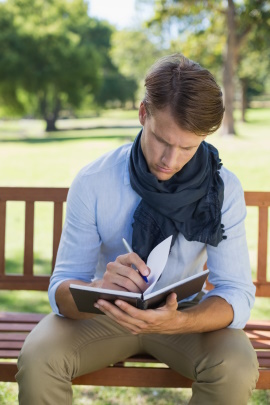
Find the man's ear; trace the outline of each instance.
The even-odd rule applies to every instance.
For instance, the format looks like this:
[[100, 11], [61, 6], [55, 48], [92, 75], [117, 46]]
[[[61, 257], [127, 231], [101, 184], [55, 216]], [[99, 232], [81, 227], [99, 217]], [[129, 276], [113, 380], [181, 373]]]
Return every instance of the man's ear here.
[[146, 109], [143, 102], [140, 103], [139, 112], [139, 120], [142, 126], [144, 126], [147, 114]]

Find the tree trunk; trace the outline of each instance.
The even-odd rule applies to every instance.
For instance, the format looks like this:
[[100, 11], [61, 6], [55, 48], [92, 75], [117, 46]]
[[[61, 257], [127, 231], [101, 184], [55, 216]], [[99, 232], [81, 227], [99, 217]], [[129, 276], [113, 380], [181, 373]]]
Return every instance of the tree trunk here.
[[56, 121], [56, 119], [54, 115], [53, 115], [49, 117], [46, 117], [46, 132], [58, 131], [57, 130], [57, 129], [55, 125]]
[[224, 98], [225, 110], [223, 122], [222, 127], [222, 134], [227, 135], [235, 135], [234, 120], [233, 114], [234, 108], [234, 95], [235, 91], [234, 84], [234, 78], [236, 55], [236, 38], [235, 15], [235, 9], [233, 0], [228, 0], [227, 17], [227, 32], [228, 32], [224, 58], [223, 76]]
[[248, 106], [247, 91], [247, 84], [246, 80], [241, 80], [241, 118], [242, 122], [246, 122], [246, 110]]
[[55, 99], [53, 111], [52, 113], [49, 113], [44, 117], [46, 121], [46, 132], [58, 131], [57, 130], [56, 125], [55, 125], [58, 118], [61, 107], [60, 99], [57, 96]]

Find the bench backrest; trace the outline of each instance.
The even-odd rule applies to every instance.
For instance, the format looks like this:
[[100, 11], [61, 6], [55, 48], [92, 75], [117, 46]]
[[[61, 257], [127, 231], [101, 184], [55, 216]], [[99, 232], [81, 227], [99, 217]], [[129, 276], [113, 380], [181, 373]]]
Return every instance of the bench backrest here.
[[[54, 203], [53, 233], [52, 270], [53, 271], [63, 223], [63, 205], [67, 198], [68, 188], [30, 188], [0, 187], [0, 289], [13, 290], [47, 290], [49, 282], [50, 275], [41, 276], [33, 274], [34, 252], [34, 210], [35, 202], [45, 201]], [[6, 205], [8, 201], [20, 201], [25, 202], [24, 263], [22, 275], [10, 274], [6, 274], [5, 269], [5, 246], [6, 212]], [[259, 296], [270, 297], [270, 283], [267, 279], [267, 256], [268, 234], [268, 208], [270, 204], [270, 192], [245, 192], [245, 198], [247, 206], [253, 206], [258, 207], [259, 212], [258, 219], [258, 235], [257, 266], [256, 277], [254, 281], [257, 288], [256, 295]]]

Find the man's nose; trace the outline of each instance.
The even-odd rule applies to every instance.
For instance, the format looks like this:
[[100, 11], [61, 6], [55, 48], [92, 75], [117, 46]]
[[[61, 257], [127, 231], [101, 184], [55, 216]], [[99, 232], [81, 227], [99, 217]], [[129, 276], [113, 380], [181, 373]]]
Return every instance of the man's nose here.
[[174, 148], [169, 147], [165, 149], [161, 160], [164, 165], [168, 168], [172, 169], [176, 167], [177, 167], [178, 155], [178, 151]]

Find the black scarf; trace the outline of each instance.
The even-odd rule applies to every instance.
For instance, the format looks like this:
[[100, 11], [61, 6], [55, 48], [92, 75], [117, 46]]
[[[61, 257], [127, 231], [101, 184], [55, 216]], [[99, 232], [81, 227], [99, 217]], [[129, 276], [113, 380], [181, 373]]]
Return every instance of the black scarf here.
[[134, 142], [131, 151], [129, 169], [131, 186], [142, 198], [134, 214], [132, 249], [145, 261], [153, 248], [167, 237], [173, 234], [172, 245], [173, 245], [180, 231], [188, 241], [196, 241], [211, 245], [216, 247], [226, 237], [221, 222], [221, 212], [224, 196], [224, 184], [218, 171], [222, 165], [217, 149], [204, 141], [200, 145], [196, 153], [186, 165], [170, 179], [166, 181], [159, 181], [149, 170], [141, 148], [141, 136], [141, 130]]

